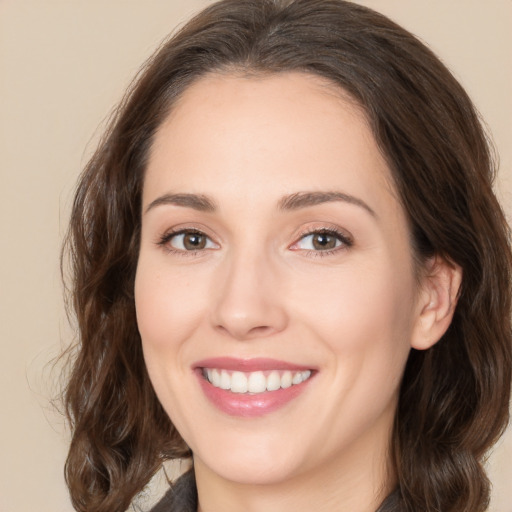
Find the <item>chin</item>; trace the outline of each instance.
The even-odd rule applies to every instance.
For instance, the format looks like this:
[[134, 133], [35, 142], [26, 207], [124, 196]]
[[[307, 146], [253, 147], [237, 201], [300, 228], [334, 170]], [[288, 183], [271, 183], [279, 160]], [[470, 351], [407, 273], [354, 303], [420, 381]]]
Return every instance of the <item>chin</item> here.
[[242, 485], [265, 485], [281, 483], [301, 473], [304, 467], [303, 461], [296, 451], [290, 452], [281, 442], [272, 447], [268, 442], [256, 443], [241, 439], [239, 444], [235, 441], [231, 443], [231, 449], [208, 450], [203, 454], [194, 452], [194, 462], [197, 470], [204, 466], [221, 478]]

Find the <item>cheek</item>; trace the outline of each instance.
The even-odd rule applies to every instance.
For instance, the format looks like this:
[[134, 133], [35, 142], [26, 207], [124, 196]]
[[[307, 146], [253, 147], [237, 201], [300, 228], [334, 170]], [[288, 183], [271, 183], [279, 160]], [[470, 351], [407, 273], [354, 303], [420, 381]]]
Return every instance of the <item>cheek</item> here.
[[342, 401], [354, 416], [364, 413], [360, 410], [361, 404], [366, 404], [367, 409], [364, 414], [378, 413], [396, 394], [410, 349], [410, 340], [413, 324], [414, 284], [412, 274], [397, 272], [397, 266], [383, 264], [375, 265], [366, 262], [360, 266], [351, 265], [347, 271], [332, 272], [330, 279], [324, 279], [321, 286], [309, 286], [310, 294], [297, 289], [295, 295], [296, 316], [301, 318], [305, 328], [328, 353], [329, 366], [335, 378], [335, 384], [330, 389], [332, 402]]
[[188, 273], [176, 271], [170, 272], [165, 270], [159, 262], [155, 262], [141, 254], [138, 266], [135, 283], [135, 300], [138, 326], [145, 349], [150, 349], [157, 351], [173, 350], [180, 341], [189, 337], [197, 325], [206, 300], [205, 290], [201, 286], [201, 279]]
[[191, 403], [188, 389], [183, 385], [190, 377], [190, 344], [185, 342], [192, 337], [200, 322], [200, 318], [204, 316], [205, 293], [199, 289], [203, 280], [190, 278], [190, 273], [185, 274], [175, 270], [171, 273], [159, 257], [146, 257], [141, 253], [138, 266], [135, 283], [135, 299], [137, 319], [146, 367], [155, 392], [164, 408], [180, 432], [187, 432], [186, 423], [182, 417], [182, 412], [187, 409], [187, 403]]
[[186, 341], [193, 335], [203, 311], [201, 301], [197, 299], [204, 296], [198, 288], [201, 282], [177, 271], [169, 272], [161, 259], [140, 254], [135, 283], [135, 301], [138, 327], [141, 337], [145, 363], [155, 392], [164, 408], [180, 432], [187, 432], [182, 413], [191, 401], [183, 384], [190, 375], [187, 352], [188, 348]]
[[301, 280], [300, 286], [295, 286], [291, 294], [296, 316], [307, 320], [313, 330], [317, 331], [327, 340], [331, 340], [335, 347], [360, 348], [366, 345], [375, 345], [380, 341], [406, 337], [411, 327], [414, 301], [414, 286], [413, 279], [406, 271], [401, 274], [392, 266], [381, 264], [373, 266], [364, 262], [360, 265], [353, 265], [330, 272], [323, 278], [316, 275]]

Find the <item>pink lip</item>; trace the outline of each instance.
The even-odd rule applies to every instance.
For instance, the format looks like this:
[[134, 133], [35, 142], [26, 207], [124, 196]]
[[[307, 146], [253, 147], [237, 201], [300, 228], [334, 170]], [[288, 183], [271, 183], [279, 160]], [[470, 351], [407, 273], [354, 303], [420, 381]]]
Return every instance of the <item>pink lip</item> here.
[[303, 383], [279, 390], [254, 394], [240, 394], [215, 387], [205, 379], [202, 372], [202, 368], [213, 368], [249, 372], [253, 371], [282, 370], [300, 371], [312, 368], [281, 361], [261, 358], [244, 360], [232, 358], [214, 358], [197, 362], [194, 366], [194, 371], [205, 395], [213, 405], [221, 411], [229, 415], [249, 418], [266, 415], [283, 407], [303, 392], [306, 388], [312, 377]]
[[288, 362], [273, 359], [265, 358], [239, 359], [230, 357], [220, 357], [218, 358], [211, 358], [199, 361], [194, 364], [194, 368], [215, 368], [236, 371], [250, 372], [255, 371], [281, 370], [300, 371], [311, 369], [311, 367], [293, 364]]

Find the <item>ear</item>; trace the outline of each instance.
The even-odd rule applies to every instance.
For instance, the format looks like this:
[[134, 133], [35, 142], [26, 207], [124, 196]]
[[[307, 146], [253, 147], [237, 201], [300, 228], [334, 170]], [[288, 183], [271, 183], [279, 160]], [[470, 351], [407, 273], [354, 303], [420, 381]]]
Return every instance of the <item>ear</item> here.
[[455, 309], [462, 280], [462, 269], [458, 266], [436, 255], [426, 263], [426, 274], [423, 278], [416, 311], [416, 320], [410, 345], [417, 350], [425, 350], [437, 343], [447, 330], [452, 320]]

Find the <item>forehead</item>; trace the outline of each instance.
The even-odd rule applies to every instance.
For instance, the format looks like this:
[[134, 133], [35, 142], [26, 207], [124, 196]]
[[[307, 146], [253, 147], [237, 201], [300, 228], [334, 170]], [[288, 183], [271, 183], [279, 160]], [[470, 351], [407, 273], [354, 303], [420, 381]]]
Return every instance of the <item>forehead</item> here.
[[362, 195], [378, 203], [383, 190], [393, 193], [389, 170], [375, 141], [363, 110], [345, 91], [320, 77], [300, 72], [289, 72], [271, 75], [211, 74], [201, 78], [185, 90], [156, 134], [150, 155], [144, 190], [144, 203], [151, 201], [156, 194], [164, 192], [227, 193], [269, 197], [269, 183], [276, 194], [292, 193], [301, 189], [313, 190], [342, 189], [346, 192]]

